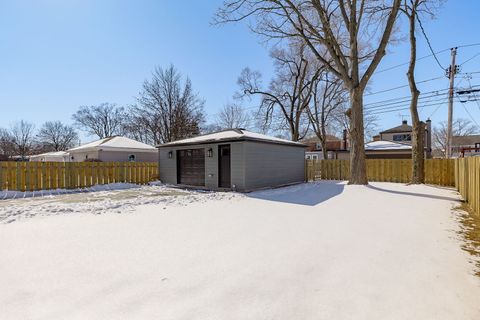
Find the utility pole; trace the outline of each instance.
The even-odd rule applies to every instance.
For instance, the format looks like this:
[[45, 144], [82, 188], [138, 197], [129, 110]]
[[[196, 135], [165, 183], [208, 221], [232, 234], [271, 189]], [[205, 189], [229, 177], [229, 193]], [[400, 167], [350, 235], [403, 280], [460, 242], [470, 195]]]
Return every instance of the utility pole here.
[[455, 75], [457, 72], [457, 67], [455, 63], [457, 47], [451, 49], [451, 58], [452, 58], [450, 67], [447, 70], [447, 74], [450, 81], [449, 87], [448, 106], [447, 134], [447, 140], [445, 153], [447, 158], [451, 158], [452, 142], [452, 135], [453, 109], [454, 87], [454, 83]]

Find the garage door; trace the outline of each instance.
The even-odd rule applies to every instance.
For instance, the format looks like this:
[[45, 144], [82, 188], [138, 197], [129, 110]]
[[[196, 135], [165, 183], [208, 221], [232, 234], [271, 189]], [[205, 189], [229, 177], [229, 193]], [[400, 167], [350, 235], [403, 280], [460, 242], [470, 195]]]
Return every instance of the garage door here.
[[205, 152], [203, 148], [201, 149], [197, 149], [177, 150], [177, 182], [180, 184], [196, 186], [205, 186]]

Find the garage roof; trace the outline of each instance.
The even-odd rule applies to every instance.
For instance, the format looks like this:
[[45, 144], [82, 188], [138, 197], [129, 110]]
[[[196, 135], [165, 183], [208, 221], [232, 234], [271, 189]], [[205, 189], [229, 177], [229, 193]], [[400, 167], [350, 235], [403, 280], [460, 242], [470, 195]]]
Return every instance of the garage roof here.
[[213, 133], [196, 136], [196, 137], [179, 140], [172, 142], [163, 144], [158, 146], [159, 147], [179, 146], [190, 145], [213, 143], [225, 142], [230, 141], [252, 141], [270, 143], [289, 145], [301, 147], [305, 147], [305, 145], [301, 143], [279, 138], [274, 137], [241, 129], [229, 129]]

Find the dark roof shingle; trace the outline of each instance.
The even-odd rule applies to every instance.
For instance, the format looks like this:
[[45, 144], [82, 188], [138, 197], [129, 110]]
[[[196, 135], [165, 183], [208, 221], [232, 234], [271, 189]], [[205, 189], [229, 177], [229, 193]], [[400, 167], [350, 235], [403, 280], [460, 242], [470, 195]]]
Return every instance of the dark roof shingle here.
[[460, 146], [475, 145], [476, 143], [480, 143], [480, 135], [470, 135], [466, 136], [453, 136], [452, 139], [452, 145], [456, 146]]
[[396, 133], [407, 132], [411, 132], [412, 130], [412, 126], [408, 125], [406, 121], [405, 120], [402, 124], [402, 125], [388, 129], [384, 131], [380, 132], [380, 134], [389, 133]]

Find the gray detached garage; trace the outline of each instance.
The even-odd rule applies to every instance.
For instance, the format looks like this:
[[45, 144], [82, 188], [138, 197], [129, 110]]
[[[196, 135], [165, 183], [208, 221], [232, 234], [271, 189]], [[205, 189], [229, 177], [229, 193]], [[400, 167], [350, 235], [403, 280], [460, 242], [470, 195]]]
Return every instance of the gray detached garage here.
[[300, 143], [268, 136], [240, 129], [230, 129], [222, 131], [159, 145], [159, 169], [161, 181], [168, 184], [202, 187], [213, 190], [222, 189], [230, 189], [245, 192], [251, 191], [256, 189], [273, 187], [297, 183], [304, 181], [305, 160], [304, 156], [305, 146]]

